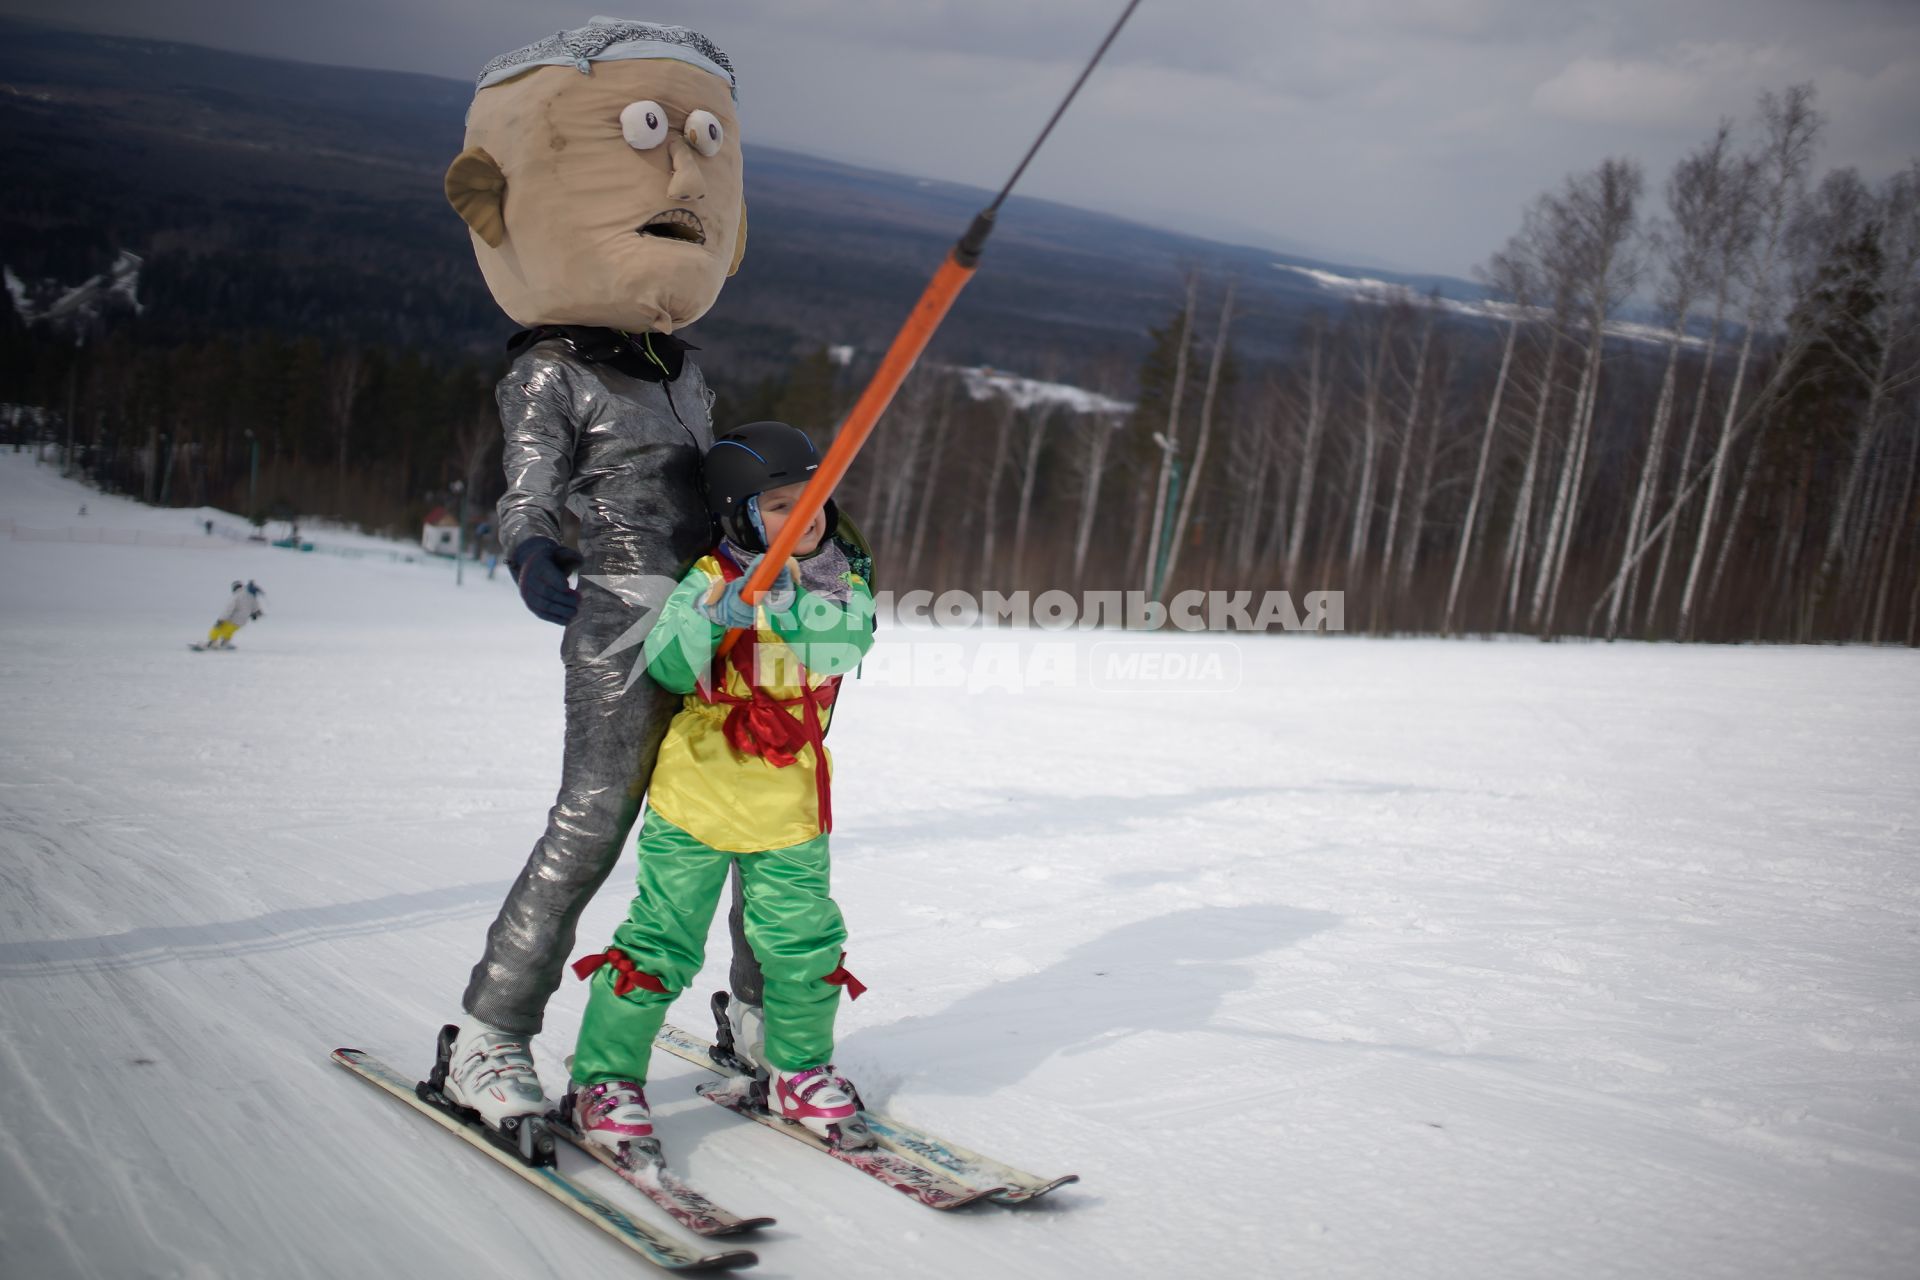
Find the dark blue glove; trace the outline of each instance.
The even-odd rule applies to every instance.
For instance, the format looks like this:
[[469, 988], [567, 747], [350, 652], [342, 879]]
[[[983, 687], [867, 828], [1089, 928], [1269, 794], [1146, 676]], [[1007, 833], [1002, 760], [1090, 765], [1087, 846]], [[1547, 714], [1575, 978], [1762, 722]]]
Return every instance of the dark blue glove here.
[[569, 574], [581, 566], [584, 560], [580, 553], [542, 535], [524, 540], [515, 548], [509, 563], [524, 603], [535, 616], [547, 621], [564, 625], [572, 619], [578, 609], [579, 593], [569, 584]]

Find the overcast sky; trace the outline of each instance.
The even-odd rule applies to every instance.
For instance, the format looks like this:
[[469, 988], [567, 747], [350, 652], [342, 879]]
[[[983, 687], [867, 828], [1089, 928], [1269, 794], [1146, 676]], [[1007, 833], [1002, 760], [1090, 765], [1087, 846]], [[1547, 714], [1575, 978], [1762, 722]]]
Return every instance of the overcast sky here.
[[[1852, 165], [1881, 178], [1920, 153], [1920, 0], [1146, 0], [1020, 187], [1031, 194], [1242, 242], [1303, 249], [1346, 262], [1464, 275], [1515, 230], [1522, 207], [1542, 190], [1614, 153], [1640, 159], [1656, 196], [1670, 165], [1726, 115], [1745, 123], [1760, 89], [1811, 80], [1830, 123], [1817, 167]], [[740, 75], [745, 138], [876, 167], [997, 188], [1121, 6], [1121, 0], [651, 0], [636, 5], [607, 2], [615, 15], [694, 25], [727, 51]], [[593, 15], [584, 4], [512, 0], [0, 0], [0, 11], [76, 25], [321, 62], [471, 78], [488, 58]]]

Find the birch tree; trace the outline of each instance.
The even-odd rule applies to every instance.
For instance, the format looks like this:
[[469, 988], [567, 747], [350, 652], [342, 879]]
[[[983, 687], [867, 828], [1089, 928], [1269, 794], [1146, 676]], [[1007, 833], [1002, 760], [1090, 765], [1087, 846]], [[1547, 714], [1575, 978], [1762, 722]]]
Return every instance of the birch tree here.
[[1562, 196], [1555, 201], [1552, 222], [1558, 234], [1553, 250], [1566, 258], [1568, 273], [1583, 304], [1585, 343], [1583, 366], [1539, 568], [1530, 612], [1542, 635], [1551, 635], [1554, 612], [1577, 519], [1581, 484], [1599, 389], [1607, 318], [1632, 289], [1638, 266], [1630, 248], [1635, 222], [1635, 207], [1643, 182], [1637, 163], [1617, 158], [1605, 161], [1594, 173], [1570, 179]]
[[1329, 389], [1326, 372], [1326, 329], [1323, 317], [1316, 315], [1308, 322], [1308, 346], [1302, 414], [1302, 453], [1297, 474], [1291, 526], [1285, 547], [1285, 576], [1290, 589], [1299, 576], [1316, 471], [1328, 412]]
[[[1711, 140], [1677, 164], [1665, 187], [1671, 229], [1661, 238], [1665, 271], [1659, 302], [1671, 328], [1663, 374], [1638, 482], [1634, 492], [1621, 554], [1623, 563], [1637, 551], [1650, 517], [1666, 454], [1666, 441], [1676, 397], [1679, 363], [1694, 305], [1711, 277], [1715, 244], [1722, 238], [1720, 223], [1728, 211], [1727, 196], [1732, 164], [1730, 123], [1723, 122]], [[1606, 638], [1616, 638], [1623, 611], [1631, 617], [1638, 573], [1629, 575], [1625, 591], [1615, 593], [1606, 620]]]
[[[1867, 386], [1867, 403], [1855, 438], [1840, 499], [1833, 512], [1814, 586], [1816, 601], [1830, 590], [1834, 572], [1841, 559], [1849, 524], [1861, 523], [1856, 509], [1862, 482], [1879, 439], [1888, 404], [1920, 378], [1920, 160], [1913, 161], [1909, 168], [1889, 181], [1868, 208], [1882, 265], [1879, 279], [1872, 282], [1882, 301], [1870, 323], [1878, 355], [1869, 368], [1855, 364], [1853, 371]], [[1853, 362], [1850, 351], [1835, 350], [1840, 360]], [[1876, 605], [1873, 630], [1878, 635], [1881, 609]]]
[[1512, 246], [1494, 255], [1484, 273], [1496, 294], [1508, 299], [1509, 315], [1500, 363], [1482, 428], [1476, 465], [1448, 589], [1442, 624], [1442, 635], [1452, 635], [1459, 597], [1467, 566], [1471, 557], [1488, 471], [1488, 465], [1521, 324], [1533, 291], [1531, 264], [1526, 259], [1523, 247]]
[[[1361, 429], [1355, 468], [1354, 492], [1346, 569], [1351, 580], [1360, 581], [1374, 514], [1376, 480], [1387, 371], [1397, 309], [1366, 316], [1361, 328], [1362, 346], [1354, 364], [1359, 377]], [[1369, 328], [1377, 329], [1377, 336], [1366, 333]]]
[[1709, 478], [1695, 543], [1681, 595], [1677, 625], [1679, 638], [1690, 638], [1693, 633], [1695, 598], [1711, 537], [1735, 422], [1741, 412], [1742, 392], [1757, 335], [1774, 319], [1777, 287], [1774, 276], [1784, 236], [1804, 186], [1805, 175], [1822, 122], [1813, 105], [1812, 85], [1797, 85], [1780, 94], [1763, 93], [1760, 107], [1767, 134], [1758, 157], [1757, 251], [1748, 261], [1747, 292], [1743, 334], [1717, 444], [1709, 468]]

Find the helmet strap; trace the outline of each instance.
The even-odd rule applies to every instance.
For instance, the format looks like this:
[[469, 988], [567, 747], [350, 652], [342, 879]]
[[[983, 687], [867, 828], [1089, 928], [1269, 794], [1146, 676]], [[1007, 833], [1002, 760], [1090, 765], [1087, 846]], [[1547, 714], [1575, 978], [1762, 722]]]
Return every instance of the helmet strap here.
[[764, 522], [759, 509], [758, 494], [747, 497], [745, 508], [751, 528], [759, 540], [758, 551], [764, 552], [770, 545]]

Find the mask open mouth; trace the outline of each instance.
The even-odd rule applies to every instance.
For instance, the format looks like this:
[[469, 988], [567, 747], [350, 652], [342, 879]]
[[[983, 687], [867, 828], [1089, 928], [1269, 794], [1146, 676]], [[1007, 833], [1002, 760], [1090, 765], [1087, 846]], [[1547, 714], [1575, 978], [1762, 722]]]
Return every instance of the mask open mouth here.
[[684, 209], [670, 209], [652, 217], [636, 229], [637, 234], [684, 241], [695, 244], [705, 244], [706, 238], [701, 221], [694, 212]]

